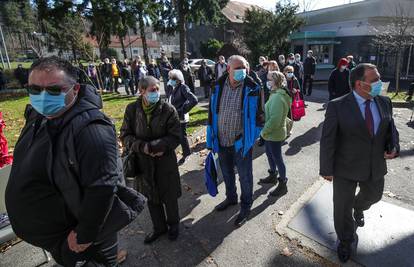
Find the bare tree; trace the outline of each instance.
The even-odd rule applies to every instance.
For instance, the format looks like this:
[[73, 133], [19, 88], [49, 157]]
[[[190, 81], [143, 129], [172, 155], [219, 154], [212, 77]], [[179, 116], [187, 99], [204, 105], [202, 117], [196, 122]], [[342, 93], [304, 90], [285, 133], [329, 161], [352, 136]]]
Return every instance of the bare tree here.
[[411, 8], [407, 8], [407, 5], [400, 1], [392, 2], [393, 7], [391, 7], [395, 12], [389, 24], [385, 26], [377, 28], [374, 27], [375, 35], [373, 39], [373, 43], [376, 47], [380, 47], [385, 54], [394, 54], [396, 58], [395, 63], [396, 94], [398, 94], [400, 87], [400, 82], [402, 59], [404, 49], [414, 43], [414, 22], [410, 15], [411, 13]]

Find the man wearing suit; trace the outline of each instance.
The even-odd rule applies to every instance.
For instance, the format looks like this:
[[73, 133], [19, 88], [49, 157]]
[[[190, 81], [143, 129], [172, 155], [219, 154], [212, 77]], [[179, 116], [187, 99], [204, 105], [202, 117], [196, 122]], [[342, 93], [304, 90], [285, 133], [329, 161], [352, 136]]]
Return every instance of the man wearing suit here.
[[[339, 259], [343, 262], [349, 261], [351, 251], [351, 244], [355, 241], [355, 226], [363, 227], [365, 222], [363, 211], [367, 210], [375, 203], [381, 199], [384, 187], [384, 176], [387, 172], [386, 159], [391, 159], [397, 156], [399, 151], [398, 134], [392, 119], [392, 107], [390, 99], [379, 95], [383, 86], [376, 66], [371, 64], [360, 64], [351, 72], [350, 81], [353, 92], [329, 102], [326, 113], [320, 145], [320, 175], [325, 179], [333, 182], [334, 222], [339, 242], [337, 250]], [[359, 193], [355, 196], [357, 185], [360, 189]]]

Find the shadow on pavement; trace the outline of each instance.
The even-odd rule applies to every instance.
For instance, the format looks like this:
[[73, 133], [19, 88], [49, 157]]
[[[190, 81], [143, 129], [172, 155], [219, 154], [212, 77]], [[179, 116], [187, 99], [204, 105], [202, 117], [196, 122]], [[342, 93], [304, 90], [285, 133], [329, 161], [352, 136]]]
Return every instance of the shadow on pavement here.
[[320, 141], [320, 139], [322, 128], [323, 123], [321, 122], [317, 127], [313, 127], [310, 129], [305, 133], [299, 136], [298, 136], [291, 141], [289, 143], [289, 147], [285, 153], [285, 155], [291, 156], [295, 155], [301, 151], [303, 147], [309, 146], [314, 144]]

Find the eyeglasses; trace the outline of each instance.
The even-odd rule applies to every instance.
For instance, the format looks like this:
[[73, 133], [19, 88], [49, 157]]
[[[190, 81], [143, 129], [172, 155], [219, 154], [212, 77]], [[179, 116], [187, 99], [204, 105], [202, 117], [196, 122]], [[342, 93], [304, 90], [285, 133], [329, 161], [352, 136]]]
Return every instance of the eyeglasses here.
[[[65, 91], [65, 88], [61, 86], [57, 85], [56, 85], [45, 87], [40, 86], [36, 85], [31, 85], [27, 87], [27, 89], [28, 93], [34, 95], [38, 95], [43, 91], [45, 91], [51, 95], [57, 95], [61, 94], [62, 91]], [[71, 88], [72, 89], [74, 86], [71, 87]], [[68, 92], [70, 90], [69, 88]]]

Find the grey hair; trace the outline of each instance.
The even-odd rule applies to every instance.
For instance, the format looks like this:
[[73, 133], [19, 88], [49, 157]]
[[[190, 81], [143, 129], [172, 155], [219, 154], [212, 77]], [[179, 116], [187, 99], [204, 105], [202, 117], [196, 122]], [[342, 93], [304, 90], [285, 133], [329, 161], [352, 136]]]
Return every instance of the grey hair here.
[[232, 55], [232, 56], [228, 58], [228, 65], [230, 66], [235, 62], [237, 61], [242, 62], [244, 67], [247, 68], [247, 61], [243, 56], [237, 55]]
[[172, 69], [174, 70], [169, 71], [168, 75], [170, 79], [175, 79], [180, 81], [182, 83], [180, 84], [185, 84], [185, 81], [183, 75], [181, 71], [177, 69]]
[[156, 85], [158, 88], [160, 85], [160, 81], [154, 77], [152, 76], [147, 76], [141, 79], [140, 80], [138, 86], [141, 91], [145, 90], [150, 87]]
[[286, 78], [284, 74], [278, 71], [272, 71], [268, 73], [268, 77], [271, 77], [273, 79], [275, 87], [276, 88], [278, 89], [282, 87], [285, 87], [287, 83]]

